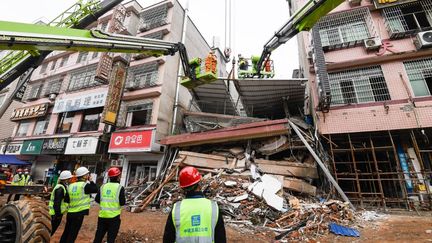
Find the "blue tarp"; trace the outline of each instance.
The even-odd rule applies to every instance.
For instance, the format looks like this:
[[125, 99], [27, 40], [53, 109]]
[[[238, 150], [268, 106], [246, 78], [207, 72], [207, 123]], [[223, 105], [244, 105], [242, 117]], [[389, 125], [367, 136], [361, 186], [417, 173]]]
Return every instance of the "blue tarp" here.
[[330, 232], [331, 232], [338, 235], [348, 236], [355, 237], [359, 237], [360, 235], [359, 231], [355, 229], [342, 226], [332, 222], [329, 226], [330, 226]]
[[15, 155], [0, 155], [0, 164], [17, 165], [31, 165], [31, 163], [19, 160]]

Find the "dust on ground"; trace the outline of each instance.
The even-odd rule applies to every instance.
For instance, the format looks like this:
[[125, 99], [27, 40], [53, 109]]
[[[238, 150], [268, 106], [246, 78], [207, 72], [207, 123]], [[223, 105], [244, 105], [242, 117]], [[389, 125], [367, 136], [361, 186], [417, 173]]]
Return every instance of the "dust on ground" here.
[[[425, 213], [424, 216], [416, 216], [412, 214], [403, 213], [406, 215], [398, 215], [390, 214], [381, 219], [364, 223], [360, 229], [360, 237], [357, 238], [333, 235], [331, 233], [319, 239], [320, 242], [420, 242], [432, 242], [432, 233], [427, 233], [428, 230], [432, 230], [432, 217], [431, 213]], [[168, 215], [157, 211], [147, 211], [140, 213], [132, 213], [124, 211], [121, 216], [122, 221], [120, 231], [117, 242], [162, 242], [163, 234], [166, 221]], [[245, 233], [244, 229], [240, 229], [232, 227], [227, 227], [227, 236], [228, 242], [274, 242], [274, 235], [266, 235], [263, 233]], [[92, 207], [92, 212], [85, 219], [76, 242], [83, 243], [92, 242], [96, 231], [98, 210], [97, 207]], [[64, 227], [64, 221], [52, 238], [52, 242], [58, 242]], [[312, 240], [309, 242], [318, 242]]]

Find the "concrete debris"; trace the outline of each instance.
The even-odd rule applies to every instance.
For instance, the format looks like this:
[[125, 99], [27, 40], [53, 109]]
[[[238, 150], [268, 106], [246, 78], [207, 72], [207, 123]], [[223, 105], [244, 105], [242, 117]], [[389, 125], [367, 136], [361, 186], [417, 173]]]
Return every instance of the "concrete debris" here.
[[233, 201], [234, 203], [242, 201], [246, 199], [248, 199], [248, 194], [247, 193], [240, 196], [236, 197], [235, 197]]
[[375, 221], [379, 219], [382, 219], [386, 217], [385, 215], [379, 214], [377, 212], [373, 211], [363, 211], [361, 214], [361, 218], [365, 221]]
[[224, 182], [225, 186], [229, 187], [233, 187], [233, 186], [237, 185], [237, 182], [233, 181], [226, 181]]

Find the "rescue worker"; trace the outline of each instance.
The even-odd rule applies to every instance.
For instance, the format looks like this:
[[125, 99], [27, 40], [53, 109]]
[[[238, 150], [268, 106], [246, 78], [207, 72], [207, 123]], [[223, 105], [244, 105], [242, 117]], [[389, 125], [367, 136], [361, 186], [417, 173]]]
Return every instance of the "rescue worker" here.
[[52, 230], [51, 235], [53, 235], [57, 229], [61, 222], [63, 214], [67, 211], [68, 204], [70, 201], [69, 195], [67, 191], [67, 186], [72, 175], [70, 171], [66, 170], [60, 173], [59, 180], [57, 184], [52, 191], [49, 203], [49, 212], [51, 216], [51, 220]]
[[22, 169], [18, 169], [17, 168], [16, 173], [13, 178], [13, 180], [11, 184], [14, 185], [19, 185], [21, 184], [22, 176]]
[[70, 201], [67, 214], [66, 221], [65, 229], [61, 237], [60, 242], [63, 243], [71, 243], [75, 242], [76, 238], [84, 220], [84, 216], [89, 214], [91, 198], [91, 193], [97, 193], [98, 189], [96, 185], [93, 181], [89, 181], [90, 176], [89, 171], [86, 167], [79, 167], [76, 171], [77, 182], [71, 183], [68, 187], [67, 191], [69, 195]]
[[29, 185], [30, 179], [31, 177], [29, 173], [29, 171], [26, 167], [26, 169], [24, 169], [24, 174], [22, 176], [22, 180], [20, 182], [21, 184], [20, 185], [24, 186]]
[[103, 185], [96, 196], [95, 201], [100, 204], [100, 209], [99, 213], [97, 229], [93, 243], [101, 243], [106, 233], [107, 233], [107, 243], [114, 243], [118, 233], [120, 227], [121, 221], [120, 217], [121, 211], [121, 206], [125, 205], [126, 200], [124, 188], [120, 184], [120, 177], [121, 173], [120, 169], [116, 167], [111, 167], [108, 171], [109, 182]]
[[219, 211], [219, 208], [216, 202], [206, 199], [201, 191], [200, 182], [202, 177], [196, 168], [188, 166], [182, 169], [179, 174], [179, 179], [180, 187], [185, 191], [185, 199], [176, 203], [168, 217], [163, 238], [164, 243], [182, 242], [195, 243], [193, 242], [226, 243], [226, 236], [224, 224], [222, 216]]
[[247, 71], [248, 69], [249, 64], [247, 60], [248, 59], [246, 59], [240, 54], [238, 54], [238, 56], [239, 62], [238, 60], [239, 65], [239, 69], [242, 70], [243, 70]]
[[[17, 169], [12, 181], [11, 185], [18, 186], [20, 186], [23, 179], [22, 174], [22, 169], [20, 168], [18, 169]], [[14, 201], [20, 200], [19, 199], [21, 195], [20, 194], [9, 194], [7, 201], [10, 201], [12, 197], [12, 195], [14, 195]]]

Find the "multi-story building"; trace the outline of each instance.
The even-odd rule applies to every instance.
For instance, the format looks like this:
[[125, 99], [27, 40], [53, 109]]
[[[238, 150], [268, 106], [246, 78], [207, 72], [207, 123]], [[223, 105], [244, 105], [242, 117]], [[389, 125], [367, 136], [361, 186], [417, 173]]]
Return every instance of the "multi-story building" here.
[[[430, 142], [432, 135], [432, 31], [432, 0], [409, 0], [389, 1], [367, 0], [348, 0], [321, 19], [310, 33], [303, 33], [298, 36], [301, 69], [309, 80], [310, 107], [309, 112], [314, 118], [319, 133], [327, 144], [332, 167], [337, 181], [352, 201], [361, 205], [372, 204], [390, 207], [405, 207], [410, 200], [431, 205], [431, 176], [432, 146]], [[306, 0], [291, 0], [290, 4], [292, 12], [304, 4]], [[327, 96], [331, 96], [328, 109], [324, 103]]]
[[[103, 54], [84, 52], [52, 52], [34, 73], [24, 96], [25, 104], [14, 112], [12, 119], [17, 122], [13, 134], [13, 143], [22, 145], [20, 153], [21, 158], [33, 162], [33, 175], [37, 181], [44, 179], [45, 172], [56, 164], [58, 170], [67, 169], [73, 170], [78, 165], [87, 166], [91, 172], [100, 176], [112, 162], [123, 167], [122, 183], [149, 180], [154, 179], [162, 162], [163, 148], [157, 144], [159, 140], [170, 133], [173, 118], [174, 102], [179, 64], [179, 55], [159, 57], [151, 57], [140, 55], [129, 55], [130, 60], [125, 87], [119, 112], [115, 131], [111, 134], [113, 127], [102, 123], [101, 119], [108, 94], [108, 85], [95, 80], [96, 68]], [[123, 5], [126, 9], [126, 16], [123, 22], [124, 30], [122, 34], [165, 40], [176, 43], [181, 40], [183, 24], [184, 10], [176, 0], [169, 0], [144, 8], [135, 1], [131, 1]], [[185, 44], [190, 57], [205, 57], [211, 48], [189, 18]], [[192, 98], [190, 93], [185, 87], [179, 87], [179, 109], [187, 108]], [[109, 29], [108, 23], [112, 16], [112, 10], [89, 28]], [[108, 135], [112, 135], [111, 144]]]

